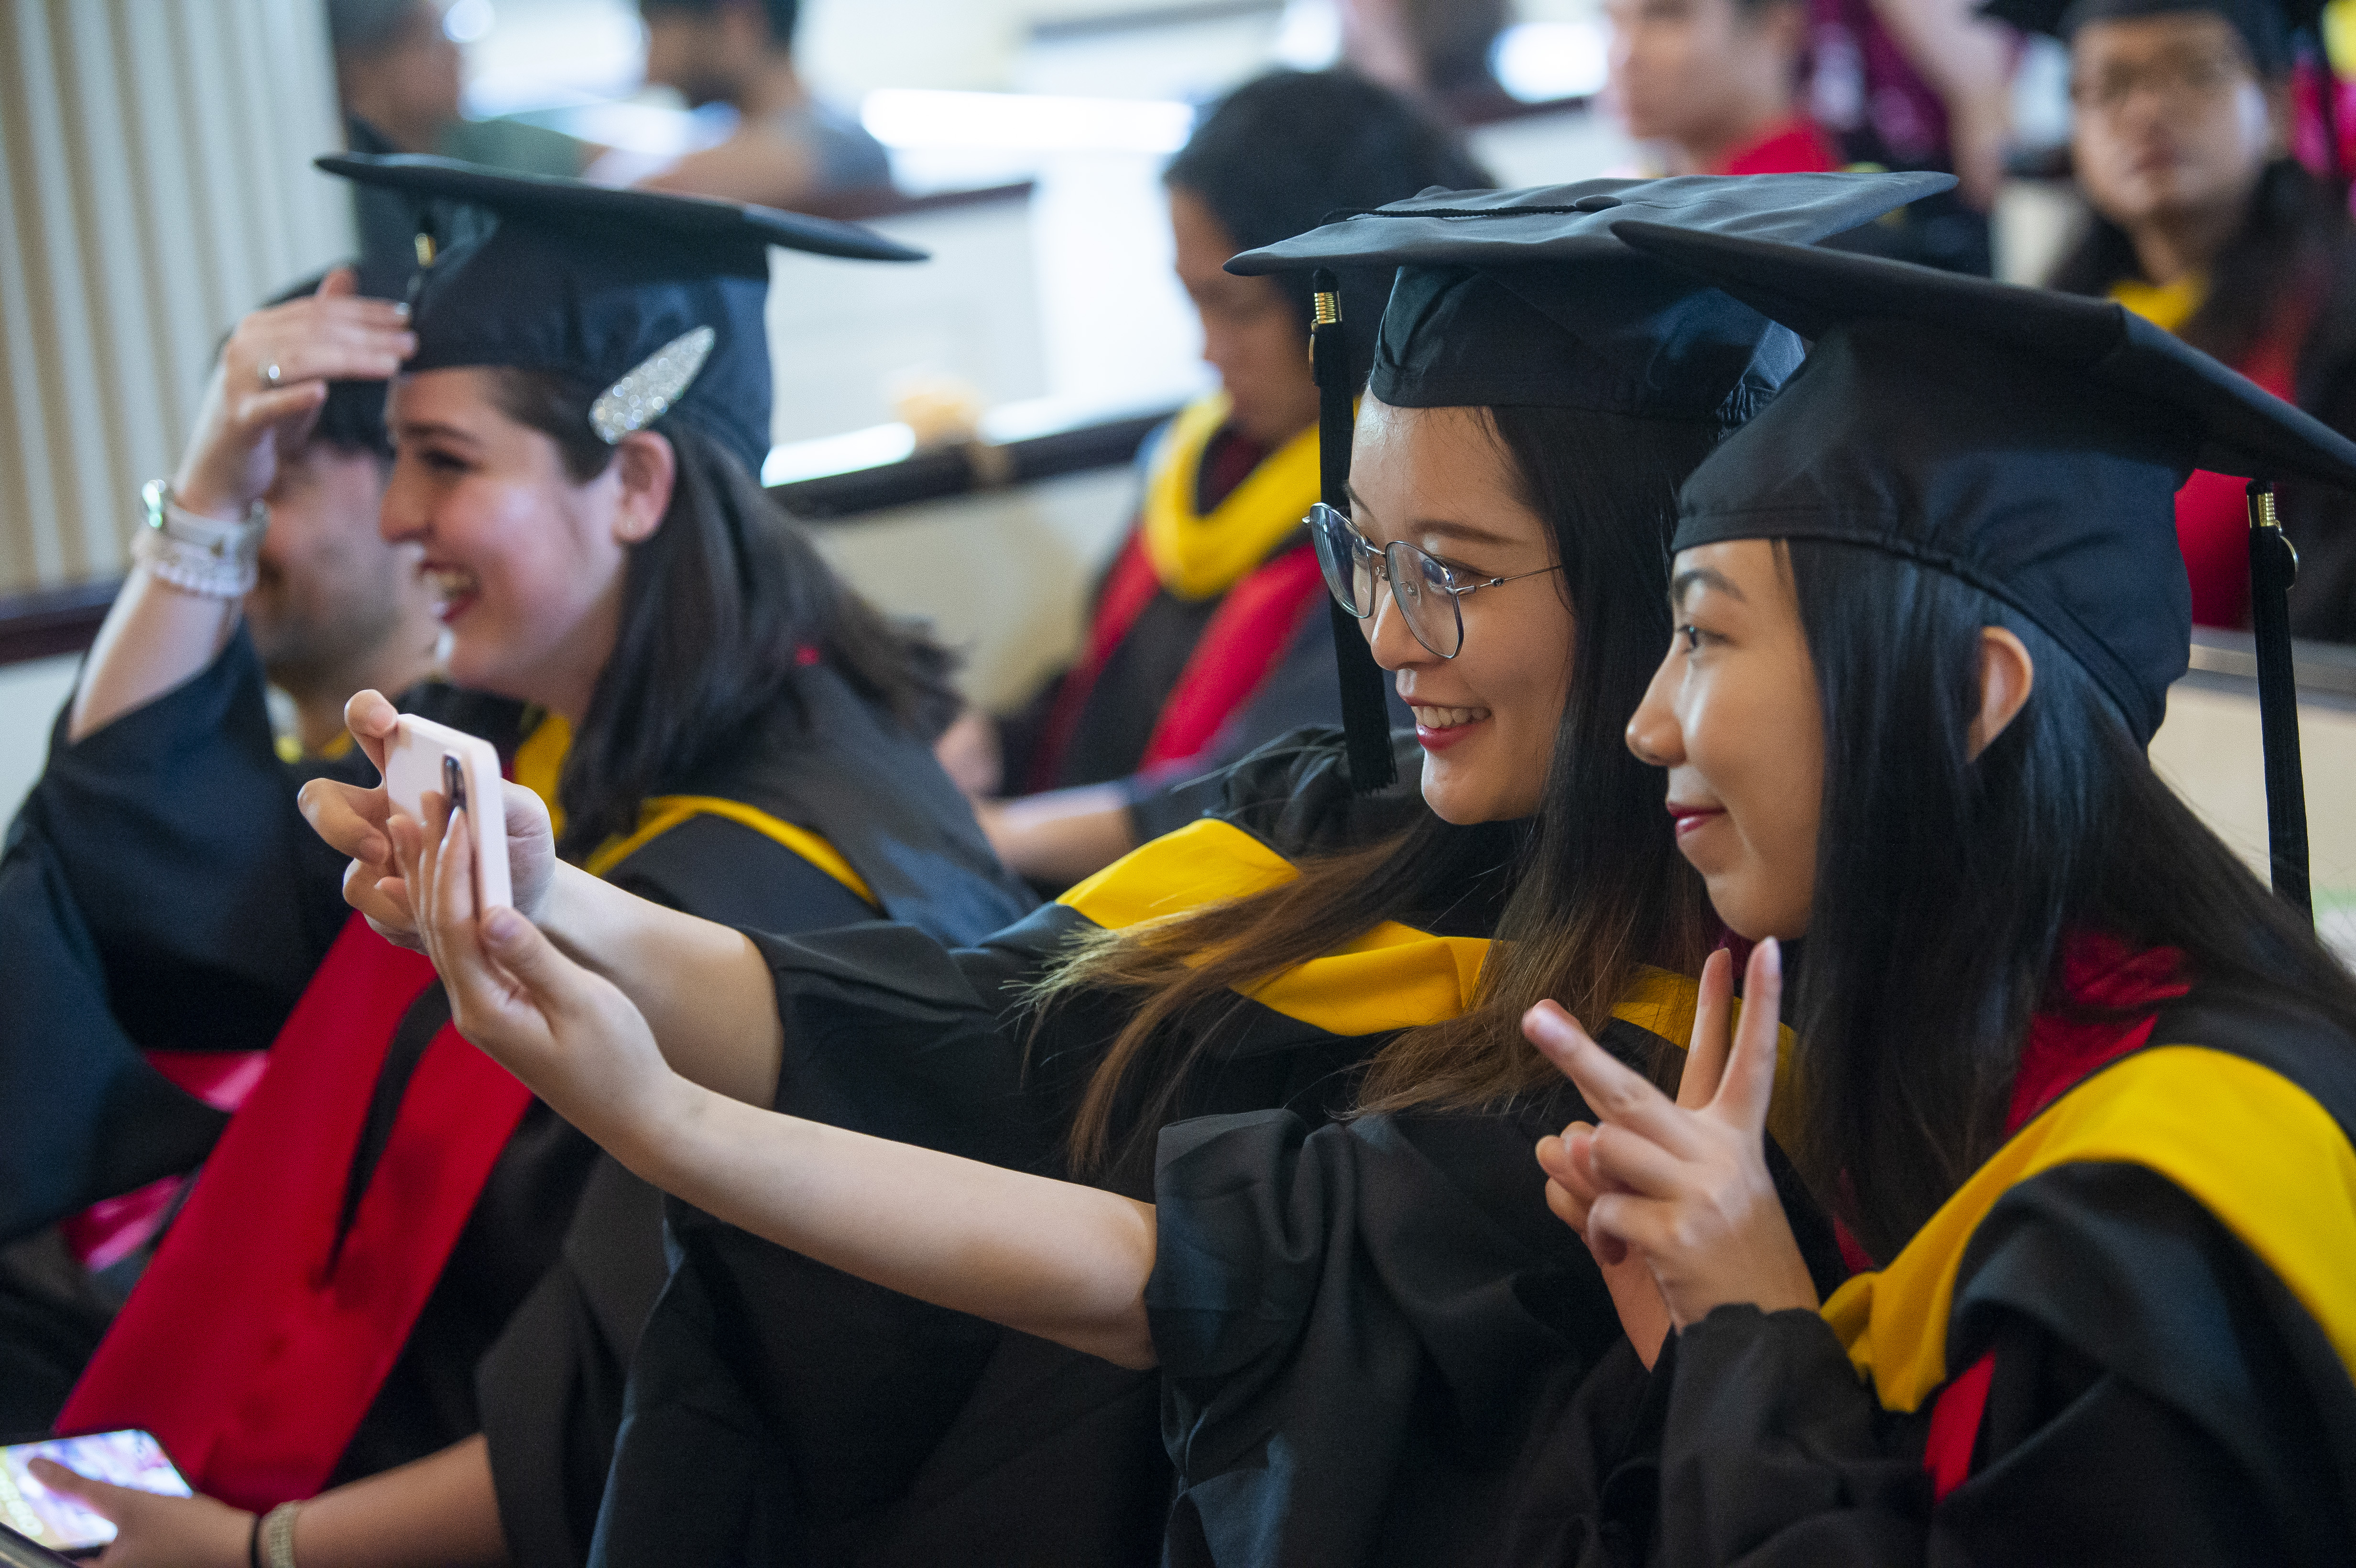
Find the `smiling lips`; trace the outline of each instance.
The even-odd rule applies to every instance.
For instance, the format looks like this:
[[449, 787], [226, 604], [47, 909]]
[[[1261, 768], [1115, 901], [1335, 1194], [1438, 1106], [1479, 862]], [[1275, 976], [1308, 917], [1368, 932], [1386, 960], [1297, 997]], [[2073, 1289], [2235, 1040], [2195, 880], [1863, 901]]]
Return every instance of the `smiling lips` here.
[[1416, 720], [1419, 743], [1429, 752], [1437, 752], [1455, 743], [1472, 731], [1473, 726], [1491, 718], [1490, 710], [1483, 709], [1417, 705], [1410, 708]]
[[420, 566], [421, 575], [433, 591], [436, 601], [435, 614], [446, 624], [472, 604], [480, 593], [480, 581], [474, 572], [462, 568], [428, 562]]
[[1723, 807], [1690, 805], [1670, 801], [1667, 808], [1673, 819], [1676, 833], [1680, 839], [1726, 815]]

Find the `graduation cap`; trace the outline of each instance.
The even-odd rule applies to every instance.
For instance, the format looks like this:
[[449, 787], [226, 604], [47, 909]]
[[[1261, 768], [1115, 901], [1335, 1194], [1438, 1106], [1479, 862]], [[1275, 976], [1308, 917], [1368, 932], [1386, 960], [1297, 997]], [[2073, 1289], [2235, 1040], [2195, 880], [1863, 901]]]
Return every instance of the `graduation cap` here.
[[1981, 13], [2029, 31], [2048, 34], [2067, 42], [2087, 23], [2196, 12], [2212, 13], [2228, 22], [2245, 43], [2253, 65], [2263, 75], [2275, 78], [2290, 70], [2295, 62], [2293, 40], [2300, 32], [2318, 35], [2325, 0], [1989, 0]]
[[591, 424], [610, 444], [669, 414], [688, 420], [735, 453], [756, 475], [769, 446], [771, 377], [765, 318], [770, 246], [854, 260], [915, 261], [926, 255], [855, 225], [717, 200], [592, 186], [573, 179], [504, 173], [435, 156], [345, 155], [316, 159], [321, 170], [411, 198], [419, 217], [412, 264], [405, 287], [420, 347], [406, 369], [503, 366], [554, 372], [604, 389], [590, 409]]
[[[1793, 334], [1747, 305], [1658, 263], [1617, 239], [1612, 224], [1629, 216], [1699, 230], [1810, 242], [1861, 226], [1911, 201], [1954, 187], [1946, 174], [1808, 174], [1595, 180], [1507, 191], [1427, 192], [1232, 258], [1226, 270], [1247, 276], [1312, 269], [1317, 310], [1312, 349], [1321, 398], [1322, 488], [1325, 504], [1345, 513], [1355, 377], [1343, 341], [1336, 269], [1398, 268], [1365, 386], [1380, 400], [1399, 407], [1542, 406], [1737, 426], [1762, 405], [1801, 361], [1802, 346]], [[1384, 700], [1384, 677], [1355, 618], [1336, 602], [1331, 607], [1354, 784], [1370, 792], [1396, 778]]]
[[2275, 889], [2308, 908], [2306, 829], [2286, 595], [2297, 561], [2273, 517], [2271, 483], [2291, 477], [2356, 491], [2356, 443], [2114, 303], [1999, 283], [1869, 257], [1630, 221], [1619, 232], [1633, 246], [1685, 268], [1814, 341], [1807, 362], [1772, 404], [1699, 467], [1681, 492], [1675, 549], [1753, 537], [1836, 539], [1893, 552], [1967, 581], [2026, 614], [2086, 669], [2143, 742], [2164, 718], [2169, 688], [2189, 665], [2190, 593], [2174, 528], [2173, 494], [2196, 466], [2252, 478], [2251, 564]]

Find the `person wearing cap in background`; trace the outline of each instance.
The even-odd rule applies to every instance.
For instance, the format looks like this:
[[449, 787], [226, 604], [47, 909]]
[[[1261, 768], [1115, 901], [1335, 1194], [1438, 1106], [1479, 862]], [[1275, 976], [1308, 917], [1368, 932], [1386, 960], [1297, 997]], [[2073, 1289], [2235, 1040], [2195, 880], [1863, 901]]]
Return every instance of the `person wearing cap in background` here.
[[[2051, 274], [2051, 287], [2114, 299], [2344, 432], [2356, 433], [2356, 245], [2340, 182], [2305, 167], [2292, 153], [2293, 23], [2312, 27], [2319, 13], [2311, 3], [2286, 16], [2280, 0], [2083, 0], [2064, 9], [2048, 0], [2004, 0], [1995, 10], [2062, 37], [2072, 48], [2075, 178], [2094, 214], [2090, 229]], [[2303, 559], [2290, 602], [2294, 628], [2301, 636], [2356, 643], [2356, 503], [2327, 487], [2291, 484], [2284, 487], [2281, 516]], [[2242, 483], [2230, 475], [2197, 472], [2177, 499], [2178, 531], [2191, 584], [2194, 624], [2235, 629], [2250, 624]]]
[[719, 144], [691, 153], [635, 181], [647, 188], [719, 197], [790, 209], [842, 193], [889, 193], [893, 182], [887, 154], [855, 115], [814, 95], [797, 69], [793, 49], [802, 0], [638, 0], [647, 37], [646, 81], [679, 91], [692, 108], [724, 102], [737, 111], [737, 125]]
[[[862, 229], [756, 209], [490, 172], [442, 159], [348, 157], [321, 166], [432, 205], [401, 307], [380, 301], [323, 300], [308, 335], [234, 340], [215, 394], [235, 429], [156, 496], [157, 519], [75, 694], [40, 805], [106, 967], [151, 974], [157, 1015], [270, 1047], [270, 1069], [230, 1125], [59, 1419], [77, 1431], [134, 1425], [154, 1432], [206, 1499], [162, 1499], [44, 1471], [119, 1523], [118, 1554], [193, 1563], [579, 1563], [586, 1557], [632, 1344], [664, 1276], [659, 1201], [456, 1037], [430, 967], [341, 911], [339, 883], [387, 901], [383, 795], [367, 790], [397, 715], [372, 691], [348, 709], [360, 754], [291, 773], [273, 758], [237, 596], [250, 587], [251, 503], [273, 480], [280, 435], [318, 406], [322, 376], [387, 375], [397, 456], [382, 507], [384, 537], [421, 547], [448, 633], [448, 680], [407, 693], [412, 709], [493, 739], [528, 787], [516, 797], [541, 846], [665, 905], [787, 931], [889, 917], [948, 941], [996, 930], [1032, 901], [999, 865], [929, 748], [957, 708], [946, 653], [853, 596], [753, 479], [767, 446], [771, 364], [764, 321], [771, 244], [874, 261], [921, 258]], [[348, 867], [303, 826], [294, 795], [306, 772], [311, 803], [374, 802], [367, 863]], [[129, 790], [99, 764], [130, 745], [171, 758], [170, 774]]]
[[[1025, 923], [963, 953], [884, 928], [726, 944], [573, 871], [530, 875], [512, 911], [474, 919], [464, 855], [402, 864], [465, 1029], [637, 1170], [783, 1246], [694, 1235], [643, 1343], [597, 1547], [605, 1564], [787, 1562], [1558, 1563], [1575, 1535], [1580, 1473], [1558, 1465], [1565, 1405], [1619, 1329], [1585, 1251], [1546, 1214], [1532, 1140], [1575, 1110], [1514, 1024], [1538, 997], [1567, 997], [1636, 1061], [1673, 1061], [1715, 931], [1622, 727], [1668, 635], [1665, 541], [1674, 486], [1782, 383], [1801, 345], [1751, 310], [1630, 252], [1609, 234], [1613, 213], [1815, 240], [1947, 184], [1946, 176], [1806, 176], [1593, 182], [1515, 192], [1430, 192], [1234, 259], [1240, 275], [1397, 267], [1362, 403], [1339, 322], [1318, 326], [1323, 496], [1316, 514], [1345, 730], [1303, 731], [1237, 768], [1220, 812], [1143, 847]], [[1390, 790], [1381, 669], [1417, 710], [1420, 791]], [[532, 921], [607, 976], [574, 967]], [[1155, 1461], [1156, 1416], [1179, 1487]], [[1819, 1221], [1827, 1282], [1839, 1257]]]
[[[1317, 389], [1301, 347], [1312, 311], [1305, 280], [1233, 276], [1221, 267], [1237, 251], [1299, 233], [1335, 211], [1375, 207], [1432, 187], [1472, 188], [1490, 182], [1444, 130], [1398, 93], [1348, 73], [1276, 71], [1239, 87], [1205, 116], [1164, 173], [1179, 276], [1194, 305], [1220, 385], [1146, 440], [1140, 460], [1143, 491], [1138, 520], [1099, 583], [1077, 661], [1012, 715], [969, 721], [980, 742], [980, 794], [1015, 796], [980, 805], [981, 821], [1008, 866], [1057, 890], [1098, 870], [1141, 843], [1183, 826], [1217, 796], [1186, 785], [1301, 725], [1335, 720], [1333, 645], [1320, 613], [1323, 592], [1304, 517], [1318, 496]], [[1344, 318], [1361, 363], [1391, 280], [1386, 272], [1355, 271], [1344, 282]]]
[[[260, 1072], [262, 1054], [228, 1039], [190, 1040], [171, 980], [134, 967], [106, 973], [91, 961], [87, 924], [64, 886], [37, 790], [13, 828], [0, 878], [0, 939], [25, 979], [0, 995], [0, 1095], [37, 1097], [49, 1110], [40, 1136], [15, 1138], [0, 1159], [0, 1434], [47, 1429], [195, 1167]], [[288, 699], [293, 721], [276, 736], [283, 760], [337, 754], [348, 741], [340, 719], [345, 699], [367, 686], [404, 689], [427, 676], [439, 632], [432, 597], [415, 574], [416, 549], [380, 539], [377, 515], [391, 461], [380, 382], [332, 380], [307, 432], [291, 432], [262, 503], [268, 514], [242, 614], [266, 681]], [[357, 285], [342, 269], [296, 287], [245, 318], [223, 353], [244, 361], [269, 341], [316, 330]], [[117, 752], [106, 765], [130, 788], [145, 787], [171, 759], [131, 750]], [[223, 403], [213, 402], [190, 447], [233, 439]], [[118, 854], [121, 846], [71, 843], [74, 853]]]
[[[1546, 1008], [1530, 1030], [1604, 1116], [1540, 1146], [1558, 1213], [1583, 1232], [1657, 1361], [1634, 1397], [1650, 1414], [1606, 1488], [1605, 1537], [1649, 1542], [1645, 1563], [2348, 1563], [2356, 1542], [2356, 983], [2303, 918], [2300, 868], [2277, 859], [2271, 893], [2153, 772], [2144, 751], [2188, 662], [2188, 592], [2171, 525], [2172, 496], [2191, 468], [2356, 488], [2356, 444], [2118, 306], [1829, 252], [1628, 222], [1622, 239], [1746, 300], [1812, 341], [1810, 357], [1776, 400], [1697, 471], [1680, 496], [1673, 579], [1678, 633], [1627, 733], [1633, 753], [1662, 769], [1681, 845], [1731, 930], [1755, 942], [1740, 1029], [1697, 1037], [1693, 1064], [1718, 1086], [1675, 1106]], [[1804, 1041], [1784, 1119], [1811, 1186], [1834, 1206], [1860, 1273], [1821, 1304], [1761, 1162], [1782, 1006]], [[1805, 962], [1785, 1007], [1774, 944], [1806, 939]]]

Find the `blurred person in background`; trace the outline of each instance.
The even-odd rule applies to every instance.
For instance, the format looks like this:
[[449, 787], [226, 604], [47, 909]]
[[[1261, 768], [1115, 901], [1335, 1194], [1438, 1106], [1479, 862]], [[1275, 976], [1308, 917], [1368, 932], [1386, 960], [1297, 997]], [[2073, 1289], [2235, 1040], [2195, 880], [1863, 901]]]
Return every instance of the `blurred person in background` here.
[[[129, 1026], [116, 1017], [117, 994], [93, 958], [86, 926], [62, 880], [37, 809], [15, 825], [0, 870], [0, 945], [28, 983], [9, 988], [0, 1006], [0, 1087], [40, 1085], [51, 1112], [44, 1136], [20, 1146], [28, 1168], [0, 1158], [0, 1439], [46, 1431], [146, 1260], [191, 1171], [261, 1071], [260, 1051], [173, 1051], [155, 1027], [143, 984], [121, 993]], [[412, 549], [380, 539], [377, 521], [391, 460], [381, 382], [328, 383], [312, 424], [282, 441], [275, 476], [262, 496], [269, 516], [243, 616], [268, 681], [291, 699], [293, 727], [277, 737], [281, 758], [291, 763], [337, 756], [350, 744], [340, 717], [345, 700], [366, 686], [404, 688], [427, 676], [440, 629]], [[359, 287], [352, 272], [341, 269], [289, 291], [240, 324], [246, 340], [279, 334]], [[117, 757], [125, 771], [168, 759]], [[59, 1181], [59, 1169], [85, 1173], [81, 1183]]]
[[[1986, 210], [2000, 177], [2008, 126], [2011, 49], [2005, 28], [1970, 16], [1971, 0], [1604, 0], [1612, 32], [1610, 90], [1631, 135], [1655, 146], [1666, 173], [1740, 175], [1831, 171], [1856, 166], [1953, 170], [1963, 182], [1957, 191], [1924, 198], [1839, 242], [1842, 247], [1985, 275], [1992, 265]], [[1938, 60], [1936, 90], [1908, 61]], [[1870, 7], [1826, 20], [1825, 5]], [[1851, 100], [1878, 108], [1879, 119], [1863, 113]]]
[[1610, 89], [1630, 135], [1655, 146], [1671, 175], [1737, 175], [1834, 171], [1846, 162], [1837, 143], [1802, 112], [1798, 92], [1808, 26], [1804, 0], [1604, 0], [1611, 29]]
[[[2083, 0], [2065, 10], [2051, 7], [2020, 19], [2061, 35], [2072, 48], [2075, 176], [2094, 220], [2050, 280], [2053, 287], [2075, 293], [2107, 295], [2344, 432], [2356, 432], [2356, 252], [2341, 193], [2291, 155], [2292, 17], [2266, 0]], [[2278, 497], [2284, 523], [2302, 558], [2290, 600], [2294, 635], [2340, 642], [2356, 641], [2356, 509], [2343, 497], [2286, 483]], [[2237, 629], [2249, 624], [2246, 509], [2244, 481], [2202, 471], [2178, 493], [2177, 522], [2198, 624]]]
[[1482, 112], [1510, 104], [1493, 73], [1491, 54], [1497, 37], [1507, 24], [1506, 0], [1342, 0], [1339, 8], [1342, 60], [1348, 68], [1398, 91], [1430, 101], [1453, 120], [1480, 118]]
[[791, 208], [839, 192], [889, 190], [892, 174], [884, 150], [852, 114], [815, 96], [800, 78], [792, 51], [800, 0], [639, 0], [647, 35], [646, 80], [677, 90], [695, 109], [718, 101], [734, 107], [739, 118], [734, 132], [719, 144], [689, 155], [637, 182], [648, 188]]
[[[392, 445], [385, 429], [383, 382], [330, 382], [317, 421], [305, 439], [281, 455], [275, 478], [262, 498], [270, 517], [257, 560], [257, 583], [244, 601], [245, 622], [269, 684], [289, 699], [292, 724], [278, 739], [283, 759], [334, 758], [351, 744], [343, 721], [344, 703], [359, 689], [404, 690], [429, 676], [441, 631], [434, 595], [417, 570], [419, 552], [414, 545], [387, 543], [379, 533], [379, 515], [392, 461]], [[349, 274], [338, 272], [281, 295], [273, 308], [306, 297], [350, 293]]]
[[[1337, 209], [1373, 208], [1435, 186], [1459, 190], [1492, 184], [1443, 129], [1400, 94], [1352, 73], [1278, 71], [1241, 86], [1205, 117], [1164, 175], [1179, 275], [1203, 323], [1205, 354], [1222, 383], [1148, 439], [1140, 455], [1143, 493], [1139, 517], [1098, 586], [1077, 661], [1013, 716], [963, 724], [952, 742], [968, 750], [965, 783], [1023, 798], [983, 803], [980, 820], [1008, 866], [1044, 885], [1066, 886], [1199, 814], [1203, 801], [1180, 785], [1305, 724], [1338, 721], [1333, 653], [1315, 555], [1302, 520], [1319, 497], [1318, 392], [1305, 351], [1312, 309], [1306, 278], [1237, 277], [1223, 270], [1231, 255], [1312, 229]], [[1391, 286], [1388, 272], [1343, 280], [1344, 328], [1370, 334]], [[1359, 343], [1354, 358], [1363, 373], [1371, 346]]]
[[466, 120], [461, 111], [462, 59], [458, 45], [446, 34], [439, 0], [327, 0], [327, 13], [338, 93], [353, 152], [433, 154], [517, 172], [570, 176], [579, 175], [599, 149], [552, 130], [509, 119]]

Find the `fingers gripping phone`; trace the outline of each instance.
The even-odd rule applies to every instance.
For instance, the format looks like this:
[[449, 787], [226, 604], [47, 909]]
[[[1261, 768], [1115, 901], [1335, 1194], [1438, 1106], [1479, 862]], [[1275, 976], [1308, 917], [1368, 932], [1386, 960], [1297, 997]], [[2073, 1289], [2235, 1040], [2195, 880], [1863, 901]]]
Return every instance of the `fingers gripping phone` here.
[[474, 851], [477, 910], [512, 904], [504, 818], [505, 813], [498, 756], [491, 742], [413, 715], [402, 714], [385, 751], [386, 788], [394, 808], [423, 824], [427, 820], [423, 802], [428, 792], [444, 795], [453, 810], [466, 807]]
[[[115, 1526], [76, 1499], [46, 1488], [28, 1470], [29, 1462], [36, 1457], [48, 1458], [83, 1476], [141, 1490], [184, 1497], [192, 1493], [155, 1438], [143, 1430], [126, 1430], [0, 1447], [0, 1521], [32, 1543], [67, 1556], [92, 1555], [115, 1539]], [[12, 1561], [0, 1553], [0, 1563]]]

